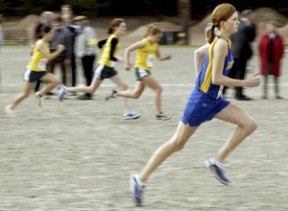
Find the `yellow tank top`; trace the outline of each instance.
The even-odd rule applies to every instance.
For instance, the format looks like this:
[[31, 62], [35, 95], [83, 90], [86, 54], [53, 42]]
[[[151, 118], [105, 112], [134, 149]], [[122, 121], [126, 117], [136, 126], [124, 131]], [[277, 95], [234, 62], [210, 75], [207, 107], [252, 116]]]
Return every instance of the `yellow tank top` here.
[[115, 58], [119, 50], [120, 46], [119, 41], [116, 35], [115, 34], [111, 34], [107, 40], [104, 46], [104, 49], [101, 58], [98, 63], [107, 66], [112, 67], [114, 66], [114, 62], [110, 60], [111, 44], [112, 39], [115, 38], [118, 40], [115, 50], [112, 53], [112, 54]]
[[[46, 65], [48, 61], [48, 60], [43, 53], [43, 52], [35, 47], [33, 49], [32, 58], [28, 64], [27, 67], [27, 69], [29, 69], [33, 71], [39, 72], [44, 71], [46, 71]], [[36, 46], [44, 41], [41, 39], [40, 39], [36, 41], [35, 46]], [[45, 46], [46, 49], [48, 53], [49, 51], [49, 45], [48, 42]]]
[[153, 66], [154, 66], [155, 56], [156, 52], [158, 48], [158, 44], [156, 43], [151, 44], [149, 40], [146, 38], [144, 38], [143, 41], [145, 41], [146, 45], [142, 48], [137, 50], [136, 57], [136, 62], [135, 67], [142, 68], [146, 70], [151, 71]]

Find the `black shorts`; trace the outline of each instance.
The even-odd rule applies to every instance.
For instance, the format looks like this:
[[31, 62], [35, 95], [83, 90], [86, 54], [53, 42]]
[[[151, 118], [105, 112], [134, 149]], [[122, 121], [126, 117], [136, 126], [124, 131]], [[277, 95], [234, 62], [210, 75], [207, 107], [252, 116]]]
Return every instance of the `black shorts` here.
[[141, 79], [147, 76], [151, 75], [151, 72], [145, 69], [137, 67], [135, 67], [135, 71], [136, 79], [137, 81], [141, 81]]
[[31, 83], [35, 82], [41, 78], [48, 73], [46, 72], [48, 71], [39, 71], [41, 72], [30, 70], [31, 69], [26, 69], [24, 73], [23, 80], [26, 81], [30, 82]]
[[99, 78], [97, 79], [104, 80], [106, 78], [110, 78], [118, 74], [118, 72], [112, 67], [102, 65], [98, 64], [95, 71], [94, 72], [94, 77]]

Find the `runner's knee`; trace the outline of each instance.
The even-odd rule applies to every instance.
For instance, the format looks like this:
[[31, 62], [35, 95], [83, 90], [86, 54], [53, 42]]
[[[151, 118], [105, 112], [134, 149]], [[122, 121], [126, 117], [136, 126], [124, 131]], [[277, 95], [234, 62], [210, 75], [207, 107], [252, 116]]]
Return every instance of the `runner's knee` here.
[[164, 89], [160, 86], [159, 86], [153, 90], [156, 91], [154, 92], [161, 94], [163, 90]]
[[243, 124], [243, 127], [246, 133], [249, 134], [253, 133], [257, 128], [258, 126], [254, 119], [250, 118], [252, 119], [248, 119], [250, 120], [246, 122], [244, 126]]
[[132, 98], [135, 99], [139, 99], [140, 95], [141, 97], [141, 92], [137, 91], [136, 91], [134, 92], [133, 93]]
[[186, 141], [182, 139], [176, 135], [174, 135], [171, 141], [173, 150], [174, 152], [182, 150], [184, 148]]

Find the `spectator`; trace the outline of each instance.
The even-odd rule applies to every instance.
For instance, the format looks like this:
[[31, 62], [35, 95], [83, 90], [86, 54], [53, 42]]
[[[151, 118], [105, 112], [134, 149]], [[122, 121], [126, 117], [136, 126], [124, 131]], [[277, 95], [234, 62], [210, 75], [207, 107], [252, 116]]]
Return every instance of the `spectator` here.
[[281, 59], [283, 58], [284, 54], [284, 40], [282, 36], [278, 33], [276, 23], [272, 21], [271, 21], [266, 24], [266, 32], [264, 32], [261, 36], [259, 40], [258, 47], [260, 59], [261, 67], [261, 73], [264, 77], [264, 86], [263, 99], [267, 99], [267, 91], [268, 75], [273, 75], [274, 77], [275, 93], [276, 99], [282, 99], [282, 98], [279, 93], [279, 82]]
[[42, 28], [45, 26], [52, 26], [52, 23], [54, 19], [54, 13], [50, 11], [44, 11], [40, 16], [40, 20], [37, 24], [34, 31], [33, 42], [36, 42], [37, 40], [42, 38], [40, 33]]
[[[244, 10], [241, 14], [240, 24], [238, 30], [238, 32], [231, 36], [232, 46], [232, 50], [234, 57], [234, 61], [233, 66], [229, 74], [229, 77], [242, 80], [245, 78], [246, 74], [246, 68], [248, 60], [252, 58], [253, 52], [251, 45], [251, 44], [254, 40], [256, 35], [256, 27], [254, 23], [254, 12], [251, 10]], [[239, 100], [251, 100], [253, 99], [243, 94], [243, 87], [236, 87], [235, 90], [235, 98]], [[224, 88], [227, 89], [227, 87]]]
[[62, 23], [61, 18], [59, 15], [53, 22], [53, 39], [51, 40], [50, 49], [50, 53], [52, 53], [56, 51], [57, 50], [57, 46], [61, 44], [65, 47], [65, 50], [57, 57], [51, 60], [50, 61], [48, 65], [48, 69], [50, 73], [54, 74], [55, 65], [59, 63], [62, 74], [62, 83], [66, 85], [66, 65], [69, 65], [71, 61], [72, 53], [71, 49], [72, 43], [71, 36], [70, 38], [69, 31], [64, 27], [62, 27]]
[[68, 4], [64, 4], [66, 5], [62, 5], [61, 8], [61, 15], [66, 15], [67, 14], [71, 16], [72, 18], [73, 14], [72, 6]]
[[[95, 30], [91, 27], [89, 25], [89, 21], [87, 17], [85, 16], [78, 16], [74, 18], [75, 23], [79, 26], [80, 30], [80, 31], [76, 38], [75, 45], [75, 51], [76, 57], [81, 59], [81, 62], [85, 79], [86, 79], [86, 85], [88, 86], [91, 84], [94, 65], [94, 62], [96, 58], [97, 47], [97, 43]], [[79, 99], [84, 100], [90, 100], [93, 94], [89, 93], [84, 93], [83, 95], [79, 97]]]
[[71, 39], [71, 53], [72, 51], [71, 58], [71, 64], [70, 64], [68, 69], [72, 70], [71, 71], [71, 84], [72, 86], [76, 86], [77, 82], [77, 67], [75, 59], [74, 49], [75, 45], [75, 38], [79, 30], [79, 28], [76, 24], [72, 22], [72, 13], [63, 13], [62, 16], [63, 27], [66, 28], [69, 32]]

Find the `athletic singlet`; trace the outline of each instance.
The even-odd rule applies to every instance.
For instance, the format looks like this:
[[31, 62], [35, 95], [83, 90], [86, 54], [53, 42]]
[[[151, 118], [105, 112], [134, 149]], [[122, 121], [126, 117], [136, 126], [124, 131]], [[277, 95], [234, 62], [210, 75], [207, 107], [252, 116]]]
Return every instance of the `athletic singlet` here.
[[142, 48], [137, 50], [136, 58], [136, 62], [135, 67], [142, 68], [146, 70], [151, 71], [153, 66], [154, 66], [155, 56], [156, 52], [158, 48], [158, 44], [156, 43], [151, 44], [149, 40], [146, 38], [145, 38], [142, 40], [146, 43], [145, 47]]
[[[222, 39], [221, 36], [216, 35], [213, 40], [209, 47], [208, 51], [205, 56], [199, 75], [196, 81], [196, 85], [195, 89], [199, 90], [205, 93], [209, 96], [215, 99], [222, 95], [221, 94], [223, 90], [223, 86], [216, 85], [212, 83], [212, 76], [213, 54], [213, 48], [218, 39]], [[223, 75], [228, 76], [229, 72], [229, 71], [232, 67], [234, 59], [231, 49], [231, 43], [229, 39], [228, 44], [228, 54], [226, 55], [223, 70]]]
[[[39, 50], [36, 46], [37, 46], [44, 42], [42, 41], [44, 40], [41, 39], [37, 40], [33, 49], [32, 58], [28, 64], [27, 67], [27, 69], [29, 69], [33, 71], [38, 72], [46, 71], [46, 67], [48, 60], [40, 49]], [[45, 48], [48, 53], [49, 53], [49, 43], [45, 43]]]
[[116, 35], [115, 34], [111, 34], [113, 35], [110, 35], [106, 42], [104, 46], [104, 49], [100, 60], [98, 63], [105, 66], [113, 67], [114, 65], [112, 61], [117, 61], [117, 60], [116, 56], [118, 52], [120, 47], [118, 39]]

